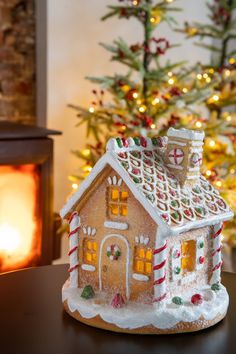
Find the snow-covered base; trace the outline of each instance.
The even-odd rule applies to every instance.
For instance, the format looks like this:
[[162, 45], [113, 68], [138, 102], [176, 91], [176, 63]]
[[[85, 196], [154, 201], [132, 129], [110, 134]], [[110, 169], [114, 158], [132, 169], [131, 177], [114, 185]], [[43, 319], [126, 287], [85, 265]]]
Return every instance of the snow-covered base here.
[[[100, 303], [96, 298], [88, 300], [81, 298], [82, 289], [74, 288], [69, 288], [69, 282], [67, 281], [64, 285], [62, 291], [62, 300], [67, 302], [69, 309], [72, 313], [78, 311], [83, 318], [90, 319], [98, 315], [106, 322], [117, 326], [123, 329], [134, 329], [146, 326], [151, 325], [159, 329], [170, 329], [177, 325], [180, 322], [186, 322], [190, 323], [202, 319], [209, 321], [213, 320], [218, 316], [223, 317], [227, 310], [229, 302], [228, 294], [224, 286], [222, 284], [220, 290], [216, 292], [212, 291], [209, 286], [199, 289], [192, 289], [190, 294], [188, 293], [183, 296], [184, 304], [180, 306], [172, 303], [171, 300], [167, 301], [164, 308], [155, 308], [151, 305], [130, 302], [124, 307], [119, 309], [115, 309], [109, 304]], [[190, 300], [192, 295], [196, 293], [201, 294], [205, 299], [201, 305], [193, 305]]]

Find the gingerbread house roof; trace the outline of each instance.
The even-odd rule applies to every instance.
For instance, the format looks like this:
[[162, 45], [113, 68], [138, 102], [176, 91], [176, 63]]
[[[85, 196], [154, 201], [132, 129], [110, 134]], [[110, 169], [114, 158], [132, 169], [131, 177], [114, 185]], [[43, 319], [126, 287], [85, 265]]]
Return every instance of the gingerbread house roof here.
[[110, 165], [122, 178], [133, 194], [139, 201], [154, 220], [162, 229], [162, 233], [167, 235], [176, 234], [196, 228], [214, 224], [223, 221], [230, 219], [233, 215], [232, 211], [220, 196], [218, 191], [202, 176], [199, 177], [199, 182], [191, 187], [181, 187], [179, 181], [170, 171], [164, 162], [163, 158], [168, 137], [151, 139], [147, 138], [109, 139], [107, 146], [107, 151], [94, 167], [87, 179], [83, 182], [78, 190], [69, 200], [61, 211], [61, 216], [64, 217], [69, 213], [84, 194], [98, 174], [104, 169], [106, 165]]

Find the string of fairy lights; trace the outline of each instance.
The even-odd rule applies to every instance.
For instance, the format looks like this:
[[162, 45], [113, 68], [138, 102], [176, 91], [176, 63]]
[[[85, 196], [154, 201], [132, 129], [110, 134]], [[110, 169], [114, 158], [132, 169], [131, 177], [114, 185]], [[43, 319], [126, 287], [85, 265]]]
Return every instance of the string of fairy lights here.
[[[132, 89], [132, 93], [131, 98], [133, 102], [136, 102], [137, 109], [140, 114], [142, 114], [146, 112], [148, 108], [143, 102], [143, 99], [140, 94], [138, 88], [136, 89], [132, 88], [128, 85], [123, 85], [122, 90], [127, 93]], [[215, 73], [215, 68], [207, 68], [204, 72], [196, 73], [196, 79], [202, 84], [206, 83], [210, 83]], [[91, 172], [92, 166], [89, 160], [91, 153], [91, 149], [86, 148], [81, 150], [81, 153], [86, 160], [86, 162], [82, 169], [85, 177]], [[230, 58], [228, 62], [232, 69], [228, 68], [224, 68], [221, 73], [222, 77], [226, 79], [230, 78], [233, 72], [235, 73], [234, 65], [236, 61], [234, 58]], [[212, 104], [216, 105], [220, 104], [221, 96], [221, 92], [215, 93], [207, 100], [207, 104], [211, 105]], [[173, 72], [168, 72], [166, 84], [164, 84], [164, 87], [171, 87], [175, 84], [177, 79]], [[213, 152], [218, 146], [217, 141], [212, 138], [206, 138], [206, 148], [211, 149]], [[159, 105], [162, 100], [160, 96], [159, 98], [156, 92], [149, 99], [150, 104], [154, 107]], [[203, 129], [206, 123], [205, 119], [198, 118], [195, 122], [193, 128], [199, 129]], [[232, 118], [231, 114], [229, 112], [225, 112], [221, 115], [226, 122], [231, 122]], [[214, 177], [215, 173], [212, 169], [206, 169], [204, 173], [207, 178]], [[94, 101], [89, 107], [87, 111], [91, 114], [94, 114], [96, 111], [96, 105]], [[215, 183], [218, 188], [222, 188], [223, 182], [221, 179], [216, 179]], [[73, 181], [72, 184], [72, 189], [75, 190], [78, 188], [79, 184]], [[125, 123], [118, 128], [125, 133], [127, 127], [126, 127]], [[156, 128], [156, 123], [151, 123], [149, 129], [154, 131]], [[184, 87], [181, 89], [183, 94], [187, 93], [189, 88]], [[235, 169], [231, 168], [229, 172], [233, 175], [235, 174]]]

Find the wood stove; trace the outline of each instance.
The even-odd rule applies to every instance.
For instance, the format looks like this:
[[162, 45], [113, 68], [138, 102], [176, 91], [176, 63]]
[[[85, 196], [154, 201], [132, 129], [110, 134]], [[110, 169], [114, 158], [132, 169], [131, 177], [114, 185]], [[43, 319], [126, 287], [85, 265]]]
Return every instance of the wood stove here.
[[0, 122], [0, 273], [21, 268], [50, 264], [55, 257], [55, 248], [59, 245], [53, 241], [53, 222], [54, 218], [53, 211], [53, 140], [48, 136], [61, 134], [60, 132], [43, 128], [7, 122]]

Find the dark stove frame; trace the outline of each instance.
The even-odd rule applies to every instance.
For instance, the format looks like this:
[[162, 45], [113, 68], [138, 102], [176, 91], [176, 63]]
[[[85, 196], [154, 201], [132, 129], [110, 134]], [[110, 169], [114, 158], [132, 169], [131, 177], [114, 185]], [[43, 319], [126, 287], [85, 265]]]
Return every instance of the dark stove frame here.
[[14, 165], [35, 164], [40, 167], [40, 182], [39, 189], [40, 211], [42, 223], [41, 232], [41, 257], [32, 264], [34, 266], [51, 264], [56, 251], [53, 248], [58, 246], [53, 244], [53, 227], [54, 216], [53, 207], [53, 140], [48, 136], [62, 134], [58, 131], [32, 126], [28, 126], [20, 124], [7, 122], [0, 122], [0, 165]]

